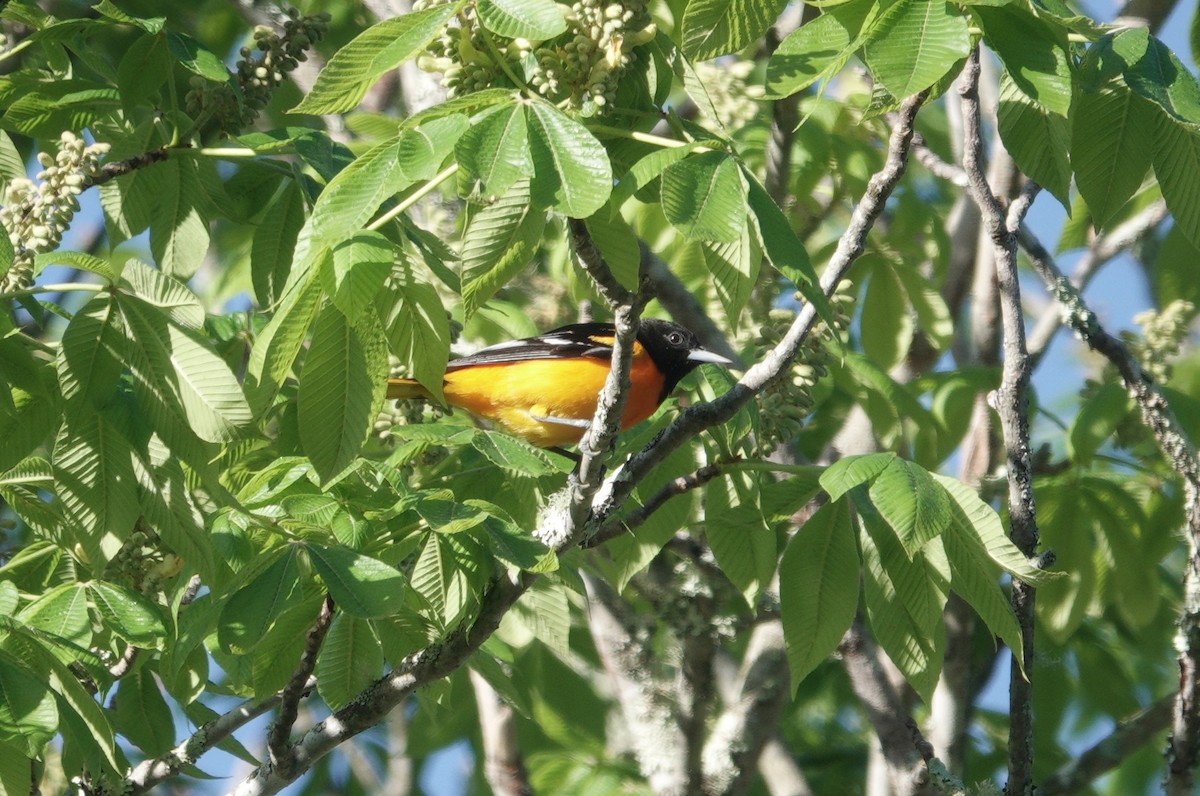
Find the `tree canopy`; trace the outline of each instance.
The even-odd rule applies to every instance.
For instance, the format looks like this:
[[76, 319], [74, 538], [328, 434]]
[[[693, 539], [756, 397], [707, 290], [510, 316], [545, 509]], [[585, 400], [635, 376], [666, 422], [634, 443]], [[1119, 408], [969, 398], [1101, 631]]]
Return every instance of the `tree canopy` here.
[[[504, 794], [1029, 793], [1193, 793], [1200, 752], [1200, 416], [1200, 357], [1187, 345], [1200, 298], [1200, 81], [1156, 35], [1175, 4], [1133, 2], [1116, 21], [1096, 20], [1063, 0], [654, 0], [314, 0], [289, 9], [265, 1], [11, 0], [0, 7], [0, 556], [0, 793], [144, 793], [164, 783], [236, 793], [412, 791], [446, 746], [465, 742], [475, 765], [463, 789]], [[615, 324], [610, 374], [577, 452], [538, 448], [439, 402], [451, 356], [593, 318]], [[736, 364], [695, 369], [649, 420], [618, 434], [640, 317], [672, 318]], [[1123, 258], [1151, 298], [1134, 331], [1113, 332], [1082, 298], [1097, 272]], [[1065, 325], [1082, 373], [1046, 374], [1047, 350]], [[416, 379], [434, 400], [385, 402], [388, 376]], [[1026, 217], [1054, 204], [1068, 215], [1056, 242]]]

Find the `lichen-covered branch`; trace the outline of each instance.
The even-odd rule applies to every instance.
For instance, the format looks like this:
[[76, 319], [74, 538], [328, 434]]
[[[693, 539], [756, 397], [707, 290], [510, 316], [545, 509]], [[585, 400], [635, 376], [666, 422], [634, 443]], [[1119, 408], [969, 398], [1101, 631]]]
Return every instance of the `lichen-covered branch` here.
[[1050, 254], [1030, 231], [1021, 230], [1021, 241], [1047, 288], [1063, 309], [1062, 320], [1092, 349], [1112, 363], [1141, 413], [1142, 421], [1152, 433], [1170, 467], [1180, 476], [1184, 485], [1188, 548], [1183, 587], [1183, 599], [1176, 640], [1180, 688], [1175, 702], [1168, 756], [1167, 792], [1175, 796], [1193, 792], [1196, 766], [1200, 761], [1200, 466], [1194, 446], [1174, 415], [1167, 401], [1122, 342], [1103, 328], [1078, 291], [1061, 273]]
[[334, 608], [333, 598], [327, 595], [322, 602], [316, 621], [306, 634], [304, 648], [296, 668], [282, 692], [279, 713], [268, 730], [267, 741], [268, 754], [273, 766], [280, 768], [290, 764], [289, 749], [290, 734], [298, 716], [299, 702], [308, 689], [307, 685], [313, 674], [321, 647], [332, 623]]

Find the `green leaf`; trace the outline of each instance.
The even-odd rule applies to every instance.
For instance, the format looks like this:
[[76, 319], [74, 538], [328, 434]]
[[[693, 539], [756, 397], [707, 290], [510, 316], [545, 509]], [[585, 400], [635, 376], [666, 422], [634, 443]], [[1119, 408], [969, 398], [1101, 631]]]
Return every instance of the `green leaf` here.
[[315, 672], [321, 697], [333, 710], [344, 706], [382, 674], [384, 660], [382, 650], [369, 622], [346, 614], [338, 614], [334, 618], [318, 657]]
[[14, 261], [15, 251], [11, 240], [6, 229], [0, 236], [0, 279], [7, 275]]
[[153, 674], [147, 667], [141, 667], [134, 670], [121, 679], [115, 697], [116, 704], [112, 716], [117, 730], [149, 757], [161, 755], [174, 746], [174, 721]]
[[779, 207], [753, 175], [744, 171], [743, 175], [748, 185], [749, 207], [757, 229], [759, 243], [773, 266], [799, 290], [807, 302], [813, 304], [819, 316], [827, 322], [833, 324], [835, 320], [827, 298], [819, 285], [819, 281], [807, 251]]
[[85, 647], [90, 646], [92, 636], [88, 610], [87, 591], [78, 584], [68, 583], [55, 587], [24, 607], [16, 617], [26, 624]]
[[1072, 462], [1081, 467], [1089, 466], [1094, 455], [1112, 435], [1120, 424], [1128, 415], [1131, 408], [1131, 402], [1127, 392], [1119, 383], [1109, 383], [1103, 385], [1082, 404], [1071, 425], [1068, 441], [1068, 455]]
[[1150, 35], [1146, 27], [1137, 27], [1120, 31], [1093, 44], [1102, 71], [1106, 74], [1115, 67], [1120, 69], [1127, 85], [1134, 91], [1156, 104], [1169, 116], [1178, 121], [1195, 124], [1200, 123], [1200, 84], [1178, 57], [1158, 39]]
[[562, 659], [569, 660], [571, 656], [569, 636], [571, 626], [570, 607], [567, 590], [563, 585], [541, 577], [514, 605], [513, 616], [527, 626], [532, 635]]
[[102, 581], [92, 581], [87, 584], [93, 606], [115, 634], [138, 646], [153, 647], [166, 632], [159, 608], [147, 598], [127, 587]]
[[131, 259], [126, 262], [119, 279], [119, 285], [124, 292], [131, 293], [147, 303], [163, 310], [170, 320], [192, 330], [199, 331], [203, 329], [205, 321], [205, 311], [196, 295], [182, 282], [148, 266], [135, 259]]
[[168, 48], [171, 54], [183, 67], [200, 76], [217, 83], [225, 83], [230, 79], [230, 73], [219, 57], [188, 35], [170, 30], [167, 34]]
[[1123, 619], [1136, 629], [1148, 628], [1158, 614], [1163, 598], [1157, 562], [1149, 551], [1145, 536], [1149, 522], [1137, 499], [1119, 484], [1102, 477], [1084, 477], [1083, 482], [1085, 500], [1092, 504], [1092, 511], [1110, 549], [1117, 590], [1115, 606]]
[[196, 204], [201, 188], [195, 164], [192, 160], [171, 159], [146, 169], [144, 187], [155, 196], [150, 217], [150, 249], [163, 272], [184, 280], [189, 279], [202, 263], [209, 247], [208, 222]]
[[969, 544], [982, 547], [988, 557], [1011, 575], [1029, 583], [1040, 585], [1056, 578], [1058, 574], [1038, 569], [1032, 565], [1005, 533], [999, 517], [993, 509], [983, 502], [974, 490], [956, 479], [933, 473], [933, 478], [943, 487], [950, 497], [950, 519], [956, 533]]
[[121, 90], [121, 98], [127, 110], [133, 108], [156, 93], [170, 75], [172, 66], [167, 37], [159, 35], [145, 35], [137, 38], [121, 57], [117, 72], [117, 83]]
[[827, 80], [843, 68], [860, 44], [865, 20], [878, 14], [878, 5], [872, 0], [852, 0], [826, 9], [819, 16], [788, 34], [768, 60], [766, 70], [766, 83], [768, 95], [773, 98], [782, 98], [799, 92], [820, 80]]
[[915, 464], [896, 457], [875, 478], [869, 490], [871, 501], [896, 533], [910, 559], [929, 541], [943, 532], [950, 523], [950, 499], [945, 490], [927, 471]]
[[1200, 173], [1200, 132], [1177, 122], [1165, 114], [1158, 114], [1156, 133], [1153, 144], [1153, 166], [1166, 203], [1174, 218], [1176, 224], [1194, 245], [1200, 246], [1200, 182], [1190, 177]]
[[357, 36], [334, 55], [320, 72], [312, 89], [291, 112], [311, 114], [333, 114], [353, 110], [378, 78], [419, 53], [463, 6], [463, 0], [452, 2], [398, 16], [375, 24]]
[[282, 191], [271, 201], [255, 229], [250, 258], [255, 297], [259, 305], [264, 307], [271, 306], [279, 299], [290, 269], [299, 233], [304, 224], [306, 217], [303, 191], [298, 182], [288, 181]]
[[530, 182], [531, 197], [538, 206], [554, 209], [573, 218], [587, 218], [604, 205], [612, 191], [612, 170], [607, 152], [586, 127], [545, 102], [537, 100], [528, 106], [527, 121], [534, 176]]
[[1074, 478], [1054, 483], [1042, 483], [1038, 493], [1038, 521], [1042, 544], [1055, 552], [1057, 568], [1064, 576], [1039, 585], [1037, 593], [1036, 618], [1039, 632], [1044, 632], [1057, 644], [1064, 644], [1082, 624], [1097, 588], [1095, 523], [1091, 508]]
[[7, 796], [23, 796], [29, 791], [38, 762], [25, 753], [25, 744], [23, 740], [18, 746], [4, 742], [0, 742], [0, 794]]
[[252, 669], [255, 699], [266, 699], [284, 687], [294, 672], [304, 650], [306, 635], [315, 623], [324, 597], [318, 594], [281, 612], [274, 623], [254, 648]]
[[522, 38], [532, 41], [541, 41], [552, 38], [566, 31], [567, 27], [561, 8], [552, 0], [478, 0], [476, 8], [480, 21], [488, 31], [507, 38]]
[[724, 481], [712, 482], [705, 494], [706, 527], [705, 533], [714, 556], [721, 569], [744, 596], [748, 605], [754, 605], [761, 591], [766, 588], [775, 570], [778, 559], [777, 538], [762, 510], [758, 484], [744, 473], [733, 473], [728, 484]]
[[331, 257], [322, 271], [326, 291], [333, 303], [343, 314], [351, 325], [357, 324], [362, 317], [364, 310], [374, 307], [373, 301], [391, 272], [394, 258], [393, 245], [387, 238], [376, 232], [362, 231], [333, 248]]
[[472, 131], [474, 126], [464, 114], [453, 114], [448, 116], [429, 120], [419, 126], [406, 126], [401, 129], [397, 148], [399, 164], [406, 175], [412, 180], [430, 180], [436, 175], [446, 157], [455, 150], [463, 135]]
[[614, 208], [610, 203], [585, 220], [586, 228], [617, 281], [629, 290], [637, 289], [640, 274], [641, 252], [636, 232]]
[[847, 501], [834, 501], [823, 506], [800, 527], [785, 550], [779, 569], [780, 606], [793, 694], [802, 680], [831, 654], [854, 619], [858, 603], [859, 581], [859, 561]]
[[297, 280], [303, 281], [305, 269], [298, 267], [301, 263], [308, 265], [320, 260], [322, 249], [333, 246], [350, 237], [364, 227], [382, 203], [412, 182], [400, 166], [397, 140], [391, 140], [374, 147], [341, 171], [326, 186], [316, 201], [305, 231], [300, 232], [293, 268]]
[[449, 627], [461, 619], [475, 603], [490, 568], [485, 566], [487, 552], [465, 534], [438, 532], [428, 534], [410, 578], [411, 588], [426, 601], [432, 613], [431, 618], [443, 627]]
[[731, 328], [737, 330], [740, 314], [749, 300], [757, 283], [762, 259], [762, 255], [748, 229], [743, 229], [740, 239], [727, 243], [705, 242], [701, 244], [704, 261], [711, 275], [716, 294], [722, 305]]
[[[44, 677], [28, 668], [26, 664], [0, 648], [0, 740], [23, 753], [26, 757], [37, 758], [42, 755], [43, 748], [53, 736], [58, 728], [59, 716], [55, 702]], [[29, 778], [19, 793], [29, 793]]]
[[892, 267], [884, 258], [879, 258], [871, 274], [861, 312], [861, 342], [864, 352], [879, 366], [889, 370], [901, 362], [908, 352], [912, 342], [914, 326], [905, 288]]
[[683, 15], [681, 30], [683, 52], [692, 60], [706, 60], [741, 50], [758, 40], [782, 12], [787, 0], [690, 0]]
[[458, 141], [455, 147], [455, 157], [467, 176], [479, 181], [481, 194], [502, 196], [520, 178], [533, 176], [534, 170], [529, 141], [525, 109], [524, 105], [513, 103], [493, 108], [473, 121], [470, 128]]
[[828, 494], [831, 501], [837, 501], [847, 492], [855, 487], [872, 481], [896, 460], [896, 455], [890, 452], [843, 457], [826, 468], [820, 477], [820, 485]]
[[555, 457], [521, 439], [508, 434], [487, 430], [472, 436], [471, 444], [494, 464], [510, 473], [535, 477], [560, 473], [564, 472], [564, 463], [559, 457]]
[[1093, 91], [1082, 91], [1076, 98], [1072, 118], [1071, 161], [1078, 190], [1085, 200], [1096, 228], [1105, 228], [1140, 187], [1151, 164], [1153, 148], [1145, 144], [1154, 138], [1156, 114], [1147, 103], [1125, 87], [1113, 82]]
[[1069, 160], [1070, 130], [1066, 116], [1052, 111], [1033, 101], [1021, 90], [1006, 70], [1001, 80], [998, 114], [999, 131], [1002, 141], [1021, 171], [1048, 190], [1070, 211], [1069, 189], [1071, 177], [1071, 168]]
[[120, 377], [124, 369], [125, 343], [119, 309], [112, 294], [99, 294], [90, 300], [73, 317], [62, 337], [62, 343], [56, 363], [63, 396], [65, 400], [82, 399], [96, 408], [104, 407], [113, 397]]
[[380, 358], [368, 350], [374, 339], [365, 332], [353, 327], [341, 313], [328, 305], [318, 315], [312, 341], [301, 372], [297, 402], [301, 445], [323, 480], [327, 480], [341, 471], [356, 457], [366, 438], [386, 384], [385, 373], [374, 372], [371, 364]]
[[943, 0], [897, 0], [873, 26], [864, 50], [864, 57], [874, 77], [896, 98], [905, 98], [929, 87], [940, 80], [959, 62], [968, 56], [970, 48], [967, 19], [960, 11]]
[[169, 321], [158, 308], [132, 297], [121, 296], [120, 304], [133, 345], [130, 363], [133, 373], [134, 392], [150, 412], [164, 438], [170, 440], [181, 430], [189, 430], [201, 439], [211, 442], [233, 441], [253, 417], [237, 379], [226, 362], [209, 347], [208, 339], [202, 334]]
[[222, 648], [235, 655], [241, 655], [251, 651], [281, 614], [298, 602], [300, 573], [297, 547], [289, 545], [285, 550], [270, 552], [275, 561], [232, 595], [222, 609], [218, 625], [218, 637]]
[[464, 311], [468, 319], [506, 283], [528, 265], [540, 244], [546, 221], [544, 212], [531, 204], [530, 183], [524, 179], [514, 184], [508, 193], [470, 216], [463, 239], [461, 276]]
[[[945, 628], [941, 615], [944, 599], [939, 595], [922, 554], [911, 560], [901, 552], [893, 534], [878, 521], [868, 522], [864, 515], [859, 541], [863, 563], [863, 584], [867, 616], [872, 630], [880, 645], [917, 693], [928, 703], [940, 674], [945, 643]], [[865, 514], [872, 514], [868, 505]]]
[[285, 292], [280, 301], [279, 309], [259, 334], [251, 350], [246, 377], [247, 391], [256, 414], [262, 414], [269, 406], [280, 386], [291, 371], [313, 320], [316, 316], [321, 296], [319, 271], [314, 270], [308, 276], [307, 280], [291, 291]]
[[68, 416], [58, 435], [53, 456], [55, 490], [62, 503], [65, 518], [94, 566], [102, 566], [120, 547], [132, 532], [139, 513], [136, 496], [137, 485], [132, 465], [132, 451], [127, 440], [110, 417], [91, 411], [77, 411]]
[[999, 56], [1015, 85], [1032, 101], [1054, 114], [1066, 117], [1070, 111], [1073, 93], [1070, 55], [1066, 28], [1049, 19], [1031, 13], [1023, 6], [1011, 5], [997, 6], [977, 5], [971, 11], [981, 23], [986, 42]]
[[362, 618], [373, 618], [394, 615], [403, 607], [406, 579], [397, 569], [381, 561], [342, 547], [331, 547], [312, 544], [304, 546], [314, 569], [321, 577], [338, 607], [347, 614]]
[[747, 187], [735, 160], [723, 152], [707, 152], [694, 155], [670, 165], [663, 172], [661, 180], [661, 198], [663, 211], [668, 220], [680, 230], [686, 240], [732, 243], [740, 239], [746, 226]]
[[442, 396], [442, 384], [450, 347], [450, 331], [447, 316], [435, 287], [423, 281], [417, 276], [406, 258], [402, 258], [394, 273], [394, 278], [385, 288], [381, 301], [385, 301], [383, 322], [390, 350], [408, 368], [408, 373], [440, 400]]

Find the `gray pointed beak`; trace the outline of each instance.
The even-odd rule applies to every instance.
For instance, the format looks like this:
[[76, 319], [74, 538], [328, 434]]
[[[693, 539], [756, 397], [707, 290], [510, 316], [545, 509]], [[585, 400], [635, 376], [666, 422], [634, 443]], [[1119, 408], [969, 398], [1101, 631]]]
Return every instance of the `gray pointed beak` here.
[[715, 353], [702, 349], [695, 349], [688, 354], [687, 359], [689, 361], [699, 363], [709, 363], [727, 365], [731, 365], [732, 361], [725, 357]]

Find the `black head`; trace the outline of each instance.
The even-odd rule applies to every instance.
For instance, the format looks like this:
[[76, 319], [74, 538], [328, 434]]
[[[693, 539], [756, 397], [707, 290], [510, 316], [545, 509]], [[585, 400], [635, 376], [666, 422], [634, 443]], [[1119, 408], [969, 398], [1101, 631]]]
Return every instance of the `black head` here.
[[686, 328], [670, 322], [656, 319], [641, 319], [637, 340], [641, 343], [665, 378], [661, 400], [665, 399], [674, 389], [680, 380], [701, 363], [731, 364], [728, 359], [702, 348], [695, 334]]

